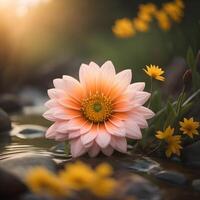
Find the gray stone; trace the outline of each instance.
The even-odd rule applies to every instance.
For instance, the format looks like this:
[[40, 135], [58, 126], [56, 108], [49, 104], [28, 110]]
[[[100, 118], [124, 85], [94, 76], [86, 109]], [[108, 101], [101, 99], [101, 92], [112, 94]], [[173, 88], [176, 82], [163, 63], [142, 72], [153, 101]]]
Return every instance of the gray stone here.
[[1, 179], [0, 184], [0, 199], [10, 199], [8, 200], [14, 199], [18, 199], [19, 196], [27, 191], [27, 188], [24, 183], [15, 176], [1, 169], [0, 170], [0, 175]]
[[8, 132], [11, 128], [11, 121], [7, 113], [1, 109], [0, 110], [0, 132], [5, 132], [5, 135], [7, 133], [8, 135]]
[[33, 153], [21, 153], [17, 155], [7, 159], [3, 160], [0, 161], [0, 167], [5, 170], [23, 179], [29, 169], [30, 169], [37, 166], [42, 166], [52, 171], [56, 171], [56, 165], [55, 163], [50, 156]]
[[139, 158], [133, 161], [133, 163], [129, 168], [139, 172], [148, 172], [150, 173], [154, 171], [154, 170], [157, 171], [158, 169], [158, 172], [160, 168], [160, 164], [157, 162], [147, 157], [141, 157], [143, 158]]
[[46, 128], [42, 126], [37, 125], [33, 125], [29, 124], [31, 125], [27, 124], [29, 125], [19, 125], [13, 128], [12, 132], [11, 130], [11, 135], [18, 137], [22, 139], [32, 139], [44, 137], [46, 130]]
[[12, 112], [17, 112], [22, 110], [22, 104], [19, 98], [20, 97], [15, 96], [17, 95], [9, 94], [5, 94], [1, 96], [0, 101], [0, 107], [4, 109], [5, 111], [9, 113]]
[[20, 199], [21, 200], [55, 200], [55, 198], [48, 196], [40, 196], [35, 194], [27, 193], [28, 194], [24, 194]]
[[192, 181], [192, 185], [193, 187], [196, 191], [200, 192], [200, 179], [196, 179]]
[[[130, 177], [123, 180], [120, 185], [124, 185], [121, 188], [122, 191], [121, 192], [119, 187], [119, 194], [121, 193], [123, 197], [127, 196], [128, 197], [134, 197], [139, 200], [160, 200], [162, 199], [162, 195], [158, 187], [146, 179], [138, 175], [135, 174], [131, 176]], [[121, 198], [123, 199], [125, 198]]]
[[198, 167], [196, 168], [200, 167], [200, 140], [195, 142], [194, 143], [189, 145], [184, 148], [182, 152], [181, 159], [186, 165], [193, 167]]
[[164, 170], [159, 172], [155, 174], [154, 174], [156, 178], [161, 179], [159, 180], [163, 180], [169, 183], [179, 185], [185, 185], [187, 183], [187, 179], [184, 175], [184, 174], [174, 171], [172, 171]]

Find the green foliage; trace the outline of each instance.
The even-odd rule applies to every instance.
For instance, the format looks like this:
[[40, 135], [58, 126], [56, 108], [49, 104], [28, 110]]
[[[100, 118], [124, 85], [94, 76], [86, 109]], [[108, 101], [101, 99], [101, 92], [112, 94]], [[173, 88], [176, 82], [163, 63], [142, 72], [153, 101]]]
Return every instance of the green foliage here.
[[188, 67], [191, 69], [192, 73], [192, 79], [193, 91], [196, 91], [199, 87], [200, 89], [200, 75], [198, 71], [197, 70], [197, 64], [198, 60], [196, 60], [200, 58], [196, 57], [198, 58], [195, 58], [195, 55], [191, 47], [188, 48], [188, 49], [186, 58]]

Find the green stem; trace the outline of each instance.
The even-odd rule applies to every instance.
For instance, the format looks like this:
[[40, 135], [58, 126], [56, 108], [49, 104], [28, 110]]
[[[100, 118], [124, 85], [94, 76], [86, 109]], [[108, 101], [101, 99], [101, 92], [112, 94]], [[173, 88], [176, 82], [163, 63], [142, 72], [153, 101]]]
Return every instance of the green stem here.
[[150, 94], [151, 94], [148, 105], [148, 108], [150, 108], [152, 99], [152, 95], [153, 87], [153, 81], [151, 76], [150, 83]]

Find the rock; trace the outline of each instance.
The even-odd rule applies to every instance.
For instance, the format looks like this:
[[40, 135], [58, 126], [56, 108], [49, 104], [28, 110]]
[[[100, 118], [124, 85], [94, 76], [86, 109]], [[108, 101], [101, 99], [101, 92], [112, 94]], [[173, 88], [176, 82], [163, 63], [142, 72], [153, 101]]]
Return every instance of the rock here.
[[9, 199], [9, 200], [13, 199], [18, 199], [19, 196], [27, 191], [27, 188], [24, 183], [15, 176], [1, 169], [0, 170], [0, 175], [1, 179], [0, 184], [0, 199]]
[[195, 190], [200, 192], [200, 179], [196, 179], [192, 181], [192, 185]]
[[[161, 192], [160, 191], [158, 187], [146, 179], [138, 175], [134, 174], [134, 175], [128, 178], [126, 178], [121, 182], [120, 183], [118, 194], [123, 194], [124, 197], [130, 197], [134, 198], [134, 197], [138, 200], [161, 200], [162, 198]], [[120, 191], [121, 190], [123, 191]]]
[[28, 193], [26, 194], [25, 194], [19, 199], [22, 200], [55, 200], [55, 198], [47, 196], [39, 196], [34, 194]]
[[11, 128], [11, 121], [7, 113], [1, 109], [0, 110], [0, 132], [4, 132], [8, 133], [7, 130], [8, 132]]
[[19, 98], [16, 96], [12, 94], [3, 94], [5, 95], [1, 96], [0, 101], [0, 107], [4, 109], [5, 111], [9, 113], [13, 112], [17, 112], [22, 110], [22, 104]]
[[44, 137], [46, 130], [46, 128], [42, 126], [37, 125], [33, 125], [29, 124], [31, 125], [27, 124], [29, 125], [19, 125], [14, 128], [11, 132], [11, 135], [24, 139], [32, 139]]
[[141, 157], [143, 158], [139, 158], [133, 161], [133, 163], [129, 168], [139, 172], [148, 172], [150, 173], [154, 171], [155, 169], [155, 171], [159, 171], [160, 167], [160, 164], [157, 162], [147, 157]]
[[32, 168], [38, 166], [42, 166], [50, 170], [55, 172], [56, 170], [56, 165], [55, 163], [50, 156], [33, 153], [21, 153], [17, 155], [7, 159], [3, 160], [0, 161], [0, 167], [7, 171], [12, 173], [17, 176], [23, 179], [26, 174], [27, 171]]
[[159, 172], [155, 174], [154, 174], [156, 178], [161, 179], [159, 180], [163, 180], [172, 184], [181, 185], [185, 185], [187, 182], [187, 178], [181, 173], [174, 171], [173, 171], [164, 170]]
[[185, 164], [191, 167], [195, 167], [199, 168], [200, 166], [200, 140], [198, 141], [197, 141], [192, 144], [185, 147], [182, 152], [181, 159]]
[[69, 155], [70, 149], [69, 151], [69, 146], [65, 146], [67, 145], [63, 142], [61, 143], [60, 143], [52, 147], [51, 147], [50, 151], [52, 152], [54, 158], [56, 158], [56, 160], [55, 160], [57, 164], [59, 163], [63, 163], [64, 160], [67, 161], [70, 159], [71, 159], [71, 155]]

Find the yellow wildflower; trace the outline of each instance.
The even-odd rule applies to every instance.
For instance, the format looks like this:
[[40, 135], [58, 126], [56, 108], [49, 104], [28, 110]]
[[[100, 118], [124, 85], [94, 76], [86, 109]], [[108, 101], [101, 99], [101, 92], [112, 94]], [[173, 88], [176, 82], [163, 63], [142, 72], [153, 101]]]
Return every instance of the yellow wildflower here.
[[60, 172], [59, 176], [62, 181], [71, 189], [77, 190], [90, 188], [88, 187], [92, 184], [93, 184], [96, 178], [96, 175], [92, 168], [85, 164], [81, 162], [75, 162], [77, 163], [67, 165], [64, 171]]
[[117, 183], [114, 179], [110, 177], [112, 175], [113, 171], [110, 165], [103, 163], [105, 164], [100, 164], [100, 165], [96, 167], [95, 172], [96, 170], [96, 179], [94, 183], [90, 185], [90, 189], [92, 193], [99, 197], [106, 197], [111, 195], [116, 187]]
[[144, 21], [145, 22], [150, 22], [152, 19], [152, 15], [148, 13], [144, 12], [138, 12], [138, 15], [137, 15], [139, 19]]
[[163, 10], [176, 22], [180, 22], [183, 16], [183, 11], [176, 3], [172, 2], [168, 3], [165, 3], [163, 6]]
[[63, 182], [58, 179], [53, 173], [42, 167], [38, 167], [31, 169], [28, 173], [26, 177], [26, 182], [31, 191], [38, 194], [47, 194], [58, 197], [61, 196], [66, 196], [68, 192]]
[[170, 29], [171, 25], [170, 21], [167, 14], [162, 10], [158, 11], [155, 13], [155, 16], [161, 29], [165, 30], [163, 31], [168, 31]]
[[139, 7], [139, 12], [147, 13], [150, 14], [154, 14], [155, 13], [157, 9], [155, 4], [151, 3], [146, 3], [148, 4], [141, 4]]
[[169, 125], [168, 128], [167, 128], [163, 131], [157, 131], [157, 133], [156, 137], [159, 139], [165, 139], [173, 135], [174, 132], [174, 128], [171, 128]]
[[135, 32], [135, 29], [134, 28], [131, 20], [127, 18], [122, 18], [124, 19], [120, 19], [116, 20], [115, 24], [112, 29], [113, 33], [118, 37], [122, 38], [126, 38], [134, 36]]
[[181, 144], [180, 146], [181, 142], [181, 136], [173, 135], [174, 133], [174, 128], [171, 128], [169, 125], [168, 128], [167, 128], [163, 131], [157, 131], [157, 133], [156, 137], [159, 139], [164, 140], [167, 144], [166, 150], [165, 153], [167, 157], [169, 157], [173, 154], [172, 153], [177, 155], [180, 156], [180, 149], [182, 149]]
[[146, 32], [147, 31], [149, 26], [148, 27], [148, 23], [144, 21], [139, 18], [135, 18], [133, 21], [133, 26], [134, 24], [135, 29], [141, 32]]
[[177, 155], [180, 156], [180, 149], [182, 149], [181, 142], [181, 136], [175, 135], [177, 136], [170, 136], [165, 139], [165, 140], [167, 143], [167, 147], [165, 153], [167, 157], [171, 157], [172, 153]]
[[187, 134], [189, 137], [193, 138], [193, 135], [197, 135], [199, 134], [197, 130], [199, 128], [200, 124], [199, 122], [194, 121], [194, 119], [193, 118], [187, 119], [185, 117], [183, 122], [180, 121], [179, 123], [181, 127], [180, 130], [183, 131], [183, 134]]
[[103, 176], [108, 176], [112, 175], [113, 171], [111, 166], [110, 165], [106, 163], [103, 163], [97, 166], [95, 172], [96, 170], [97, 175], [98, 173], [99, 175], [105, 177]]
[[139, 7], [138, 18], [146, 22], [150, 22], [152, 20], [152, 16], [156, 11], [157, 9], [155, 5], [151, 3], [146, 3], [148, 4], [141, 4]]
[[183, 0], [175, 0], [176, 5], [180, 8], [184, 9], [185, 6]]
[[160, 81], [164, 81], [166, 79], [161, 75], [165, 72], [158, 66], [154, 65], [149, 65], [151, 66], [146, 66], [146, 69], [142, 69], [144, 70], [146, 74], [155, 79]]
[[115, 187], [116, 189], [117, 182], [112, 178], [104, 178], [100, 177], [95, 180], [97, 181], [93, 183], [95, 184], [91, 184], [90, 187], [91, 192], [97, 196], [101, 197], [105, 197], [109, 196], [113, 194]]

